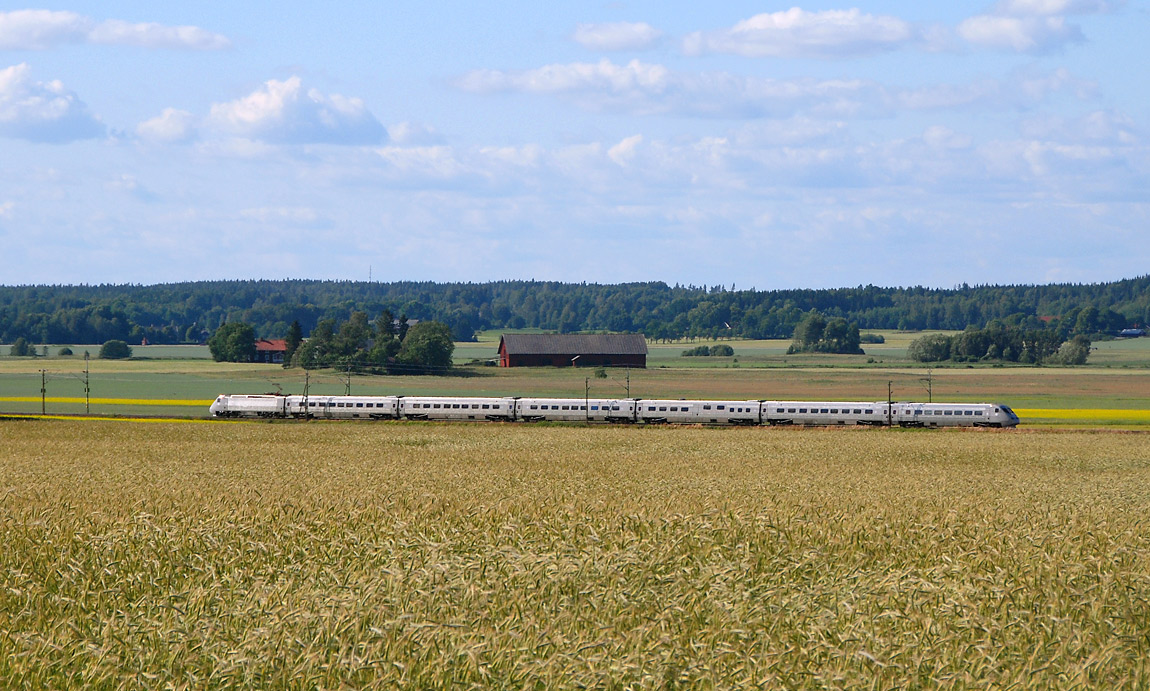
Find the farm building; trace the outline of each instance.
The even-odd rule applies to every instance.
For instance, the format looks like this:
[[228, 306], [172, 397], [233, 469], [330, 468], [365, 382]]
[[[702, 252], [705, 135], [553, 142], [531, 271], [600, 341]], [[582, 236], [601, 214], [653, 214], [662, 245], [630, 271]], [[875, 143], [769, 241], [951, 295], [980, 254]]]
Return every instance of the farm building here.
[[503, 367], [536, 366], [553, 366], [557, 367], [576, 366], [604, 366], [645, 368], [647, 351], [645, 337], [641, 334], [587, 335], [531, 334], [504, 334], [499, 345], [499, 364]]
[[286, 340], [282, 339], [257, 339], [255, 343], [256, 349], [256, 354], [253, 361], [260, 363], [283, 363], [287, 349]]

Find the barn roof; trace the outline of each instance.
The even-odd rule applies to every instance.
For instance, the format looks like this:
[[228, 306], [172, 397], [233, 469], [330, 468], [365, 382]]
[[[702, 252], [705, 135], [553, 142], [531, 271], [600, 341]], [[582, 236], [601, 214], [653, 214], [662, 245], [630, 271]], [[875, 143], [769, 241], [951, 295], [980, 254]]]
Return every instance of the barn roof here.
[[501, 339], [500, 351], [505, 347], [508, 354], [531, 355], [600, 354], [607, 355], [646, 355], [648, 351], [644, 335], [640, 334], [583, 335], [579, 334], [504, 334]]
[[287, 351], [286, 339], [257, 339], [255, 342], [257, 352], [268, 351], [272, 352]]

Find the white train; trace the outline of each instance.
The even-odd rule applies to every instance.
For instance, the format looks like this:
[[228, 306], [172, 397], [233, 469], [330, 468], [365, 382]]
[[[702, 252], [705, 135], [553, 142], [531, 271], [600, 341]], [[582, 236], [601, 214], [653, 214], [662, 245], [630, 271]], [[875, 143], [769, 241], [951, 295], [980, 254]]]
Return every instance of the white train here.
[[827, 402], [805, 401], [529, 398], [515, 397], [326, 396], [270, 395], [221, 395], [209, 406], [213, 417], [282, 417], [344, 419], [380, 419], [490, 421], [541, 421], [724, 425], [891, 426], [914, 427], [1015, 427], [1020, 419], [1007, 405], [989, 403]]

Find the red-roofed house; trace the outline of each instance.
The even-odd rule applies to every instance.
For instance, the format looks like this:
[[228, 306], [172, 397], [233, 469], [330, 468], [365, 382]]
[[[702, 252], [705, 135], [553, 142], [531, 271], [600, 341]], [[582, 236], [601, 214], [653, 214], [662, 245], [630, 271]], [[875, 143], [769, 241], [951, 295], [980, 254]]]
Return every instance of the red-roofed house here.
[[256, 354], [254, 362], [263, 363], [270, 363], [283, 364], [287, 348], [285, 339], [257, 339], [255, 343], [256, 347]]

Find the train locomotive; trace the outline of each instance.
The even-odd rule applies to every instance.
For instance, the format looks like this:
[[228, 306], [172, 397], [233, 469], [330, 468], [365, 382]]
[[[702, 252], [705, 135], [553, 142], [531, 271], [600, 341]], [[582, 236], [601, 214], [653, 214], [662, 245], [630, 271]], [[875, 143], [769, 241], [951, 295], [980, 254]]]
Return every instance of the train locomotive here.
[[954, 427], [1015, 427], [1021, 421], [1009, 406], [993, 403], [946, 403], [724, 400], [489, 397], [243, 395], [222, 394], [209, 406], [213, 418], [288, 418], [528, 422], [543, 421], [653, 424], [849, 426]]

